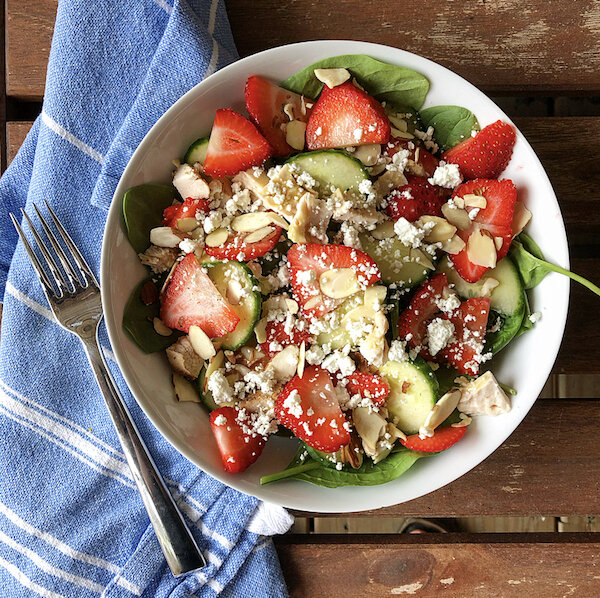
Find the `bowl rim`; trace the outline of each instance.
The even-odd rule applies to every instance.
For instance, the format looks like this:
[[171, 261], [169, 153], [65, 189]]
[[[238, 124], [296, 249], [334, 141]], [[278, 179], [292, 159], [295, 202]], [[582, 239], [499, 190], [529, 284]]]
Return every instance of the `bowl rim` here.
[[[333, 49], [341, 44], [345, 46], [343, 54], [370, 54], [369, 50], [392, 53], [391, 62], [397, 63], [404, 59], [408, 61], [408, 67], [418, 71], [417, 63], [439, 69], [446, 74], [460, 79], [474, 95], [483, 97], [494, 106], [503, 119], [514, 125], [511, 119], [485, 94], [463, 77], [436, 62], [408, 51], [381, 44], [351, 40], [314, 40], [277, 46], [248, 56], [222, 68], [197, 84], [177, 100], [150, 128], [130, 158], [121, 176], [112, 198], [103, 233], [100, 270], [102, 302], [105, 314], [112, 311], [112, 298], [108, 292], [110, 272], [108, 266], [111, 248], [107, 241], [109, 228], [121, 225], [121, 198], [125, 190], [125, 182], [133, 171], [135, 159], [149, 146], [156, 131], [195, 96], [200, 88], [227, 78], [228, 72], [259, 59], [264, 59], [283, 50], [295, 49], [299, 52], [308, 47], [332, 48], [329, 56], [342, 55]], [[445, 480], [437, 486], [411, 496], [400, 501], [385, 499], [382, 491], [379, 498], [357, 508], [355, 502], [346, 507], [338, 503], [335, 508], [312, 508], [308, 505], [290, 499], [277, 503], [282, 506], [310, 512], [333, 513], [352, 512], [382, 508], [404, 503], [421, 497], [440, 489], [463, 476], [495, 452], [518, 427], [537, 399], [537, 396], [520, 415], [514, 425], [498, 436], [494, 446], [489, 452], [479, 455], [466, 466], [457, 468], [452, 478]], [[131, 393], [146, 416], [169, 443], [193, 464], [205, 471], [192, 450], [165, 430], [159, 419], [153, 416], [140, 393], [136, 392], [134, 382], [123, 365], [126, 351], [121, 352], [120, 343], [115, 341], [122, 332], [120, 323], [105, 316], [105, 321], [109, 339], [118, 366]], [[568, 282], [562, 286], [562, 295], [557, 300], [560, 309], [560, 320], [554, 323], [557, 333], [554, 337], [553, 359], [548, 361], [545, 368], [538, 369], [538, 374], [544, 374], [543, 381], [547, 380], [555, 361], [564, 333], [568, 308], [570, 288]], [[550, 188], [560, 216], [559, 227], [563, 241], [555, 250], [558, 260], [565, 268], [569, 267], [568, 244], [562, 215], [554, 190], [546, 172], [537, 155], [523, 134], [515, 127], [519, 140], [537, 161]], [[261, 496], [259, 484], [256, 493], [250, 492], [246, 486], [242, 488], [234, 477], [223, 472], [210, 470], [209, 474], [228, 486], [263, 500], [274, 501]], [[346, 489], [338, 487], [337, 492]]]

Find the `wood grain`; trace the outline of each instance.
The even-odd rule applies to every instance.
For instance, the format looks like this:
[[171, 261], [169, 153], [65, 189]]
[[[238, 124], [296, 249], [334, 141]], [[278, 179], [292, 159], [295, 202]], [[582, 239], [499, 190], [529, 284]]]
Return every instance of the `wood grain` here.
[[400, 505], [362, 513], [360, 515], [400, 517], [409, 516], [433, 517], [522, 516], [577, 516], [600, 515], [600, 462], [597, 458], [597, 438], [600, 431], [600, 401], [575, 401], [545, 400], [537, 403], [521, 424], [497, 451], [473, 470], [446, 487], [419, 499]]
[[6, 123], [6, 146], [7, 166], [12, 162], [31, 127], [33, 123], [26, 121], [13, 121]]
[[[532, 0], [526, 4], [518, 0], [478, 1], [466, 2], [426, 0], [416, 3], [383, 3], [372, 0], [264, 0], [226, 0], [226, 6], [239, 53], [244, 56], [279, 45], [314, 39], [351, 39], [381, 43], [411, 51], [441, 63], [490, 93], [573, 92], [597, 92], [600, 88], [600, 51], [600, 5], [597, 0], [561, 1]], [[7, 94], [27, 99], [39, 99], [43, 96], [46, 66], [57, 5], [56, 0], [7, 0]]]
[[486, 598], [519, 598], [526, 594], [555, 598], [570, 596], [590, 597], [600, 595], [600, 543], [595, 534], [479, 534], [475, 535], [449, 534], [418, 536], [395, 535], [282, 537], [276, 539], [276, 546], [292, 598], [323, 596], [330, 598], [363, 598], [400, 595], [413, 595], [420, 598], [459, 597], [476, 596]]

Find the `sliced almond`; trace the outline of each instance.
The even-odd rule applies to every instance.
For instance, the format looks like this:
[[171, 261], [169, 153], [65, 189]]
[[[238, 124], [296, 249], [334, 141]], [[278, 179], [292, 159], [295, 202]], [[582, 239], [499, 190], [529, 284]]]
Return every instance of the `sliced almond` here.
[[288, 116], [289, 120], [292, 121], [295, 119], [294, 110], [294, 104], [290, 103], [286, 104], [285, 104], [283, 109], [284, 113]]
[[371, 167], [367, 167], [368, 172], [371, 177], [373, 177], [377, 176], [383, 172], [386, 168], [386, 166], [385, 162], [380, 162], [382, 163], [377, 163], [376, 165]]
[[244, 289], [242, 285], [238, 280], [233, 279], [228, 282], [226, 289], [226, 297], [228, 302], [232, 305], [239, 305], [241, 299], [244, 294]]
[[465, 248], [465, 243], [462, 238], [455, 234], [452, 238], [447, 241], [443, 242], [441, 249], [446, 252], [452, 255], [456, 255]]
[[253, 232], [271, 224], [275, 224], [287, 230], [289, 226], [288, 222], [280, 215], [274, 212], [253, 212], [237, 216], [232, 222], [232, 229], [238, 232]]
[[465, 427], [471, 424], [472, 422], [472, 418], [463, 413], [460, 414], [461, 421], [451, 424], [451, 427]]
[[398, 115], [387, 115], [392, 125], [398, 130], [402, 132], [407, 132], [408, 127], [407, 122], [404, 118], [402, 118]]
[[266, 317], [259, 320], [254, 329], [255, 335], [258, 343], [261, 344], [266, 342], [266, 329], [267, 321]]
[[464, 198], [456, 196], [458, 197], [454, 197], [452, 201], [457, 208], [463, 208], [465, 207], [465, 203]]
[[366, 144], [357, 147], [353, 155], [357, 159], [361, 161], [365, 166], [372, 166], [376, 165], [378, 161], [381, 154], [381, 144]]
[[205, 239], [205, 245], [209, 247], [216, 247], [221, 245], [227, 241], [229, 234], [228, 230], [224, 228], [220, 228], [210, 233]]
[[481, 297], [490, 297], [494, 289], [499, 285], [499, 281], [491, 277], [485, 278], [485, 280], [481, 288]]
[[267, 367], [273, 370], [277, 380], [287, 382], [293, 378], [297, 371], [299, 352], [299, 348], [295, 345], [289, 345], [282, 350], [275, 354], [269, 362]]
[[201, 401], [198, 393], [190, 382], [178, 373], [173, 372], [172, 376], [172, 380], [177, 400], [180, 402], [191, 402], [200, 403]]
[[298, 303], [294, 300], [290, 298], [285, 298], [285, 303], [289, 312], [293, 315], [297, 314], [299, 310], [299, 306]]
[[328, 69], [315, 69], [314, 72], [315, 77], [326, 85], [331, 89], [349, 80], [351, 76], [348, 70], [344, 68], [332, 68]]
[[190, 342], [196, 354], [200, 356], [204, 360], [208, 360], [216, 355], [216, 351], [210, 339], [204, 331], [199, 327], [195, 325], [190, 326], [188, 334]]
[[410, 248], [409, 253], [409, 258], [411, 262], [420, 264], [425, 268], [431, 270], [435, 270], [435, 267], [429, 256], [423, 251], [417, 248]]
[[305, 139], [306, 123], [298, 120], [291, 120], [286, 126], [285, 132], [286, 136], [286, 141], [294, 150], [303, 150], [305, 145]]
[[266, 226], [259, 229], [249, 234], [244, 238], [244, 242], [250, 244], [255, 243], [265, 238], [272, 233], [276, 229], [272, 226]]
[[407, 139], [414, 139], [414, 135], [406, 131], [404, 131], [400, 130], [395, 127], [391, 127], [391, 135], [396, 138]]
[[492, 238], [479, 230], [475, 230], [470, 236], [467, 243], [467, 256], [472, 263], [479, 266], [492, 268], [496, 266], [497, 260], [497, 252]]
[[387, 220], [377, 225], [375, 229], [371, 231], [371, 235], [376, 239], [381, 240], [394, 237], [396, 234], [394, 230], [394, 222], [390, 220]]
[[[427, 432], [432, 432], [449, 417], [456, 408], [461, 398], [461, 391], [457, 389], [453, 389], [440, 398], [426, 417], [423, 427]], [[428, 436], [428, 434], [423, 435]]]
[[177, 229], [185, 233], [190, 232], [198, 227], [198, 222], [195, 218], [191, 217], [182, 218], [178, 219], [176, 225]]
[[154, 317], [153, 321], [153, 325], [155, 332], [161, 336], [167, 337], [169, 336], [174, 332], [170, 328], [165, 325], [160, 318]]
[[464, 206], [468, 207], [477, 208], [486, 208], [487, 204], [486, 198], [480, 195], [472, 194], [465, 194], [462, 198], [464, 202]]
[[369, 308], [375, 310], [380, 309], [385, 299], [387, 291], [386, 287], [382, 285], [374, 285], [369, 287], [365, 290], [364, 297], [364, 305]]
[[150, 232], [150, 240], [151, 244], [161, 247], [166, 247], [173, 248], [178, 246], [182, 239], [174, 233], [170, 227], [155, 227]]
[[447, 203], [442, 206], [442, 212], [445, 218], [453, 225], [462, 230], [466, 230], [471, 226], [472, 222], [467, 211], [461, 208], [453, 207]]
[[424, 238], [425, 241], [432, 243], [448, 241], [456, 233], [457, 229], [454, 225], [450, 224], [446, 219], [436, 216], [424, 215], [419, 218], [418, 222], [420, 226], [422, 226], [428, 223], [433, 223], [434, 226], [432, 227]]
[[304, 308], [305, 310], [309, 310], [314, 308], [318, 306], [322, 303], [322, 298], [318, 295], [311, 298], [304, 304]]
[[501, 247], [502, 248], [504, 241], [505, 240], [501, 237], [494, 237], [494, 244], [497, 251], [500, 251]]
[[531, 220], [532, 214], [525, 206], [521, 201], [517, 200], [515, 204], [513, 219], [512, 224], [512, 233], [513, 237], [519, 234]]
[[299, 378], [303, 377], [305, 366], [305, 342], [303, 341], [300, 346], [299, 355], [298, 354], [297, 374]]
[[319, 283], [321, 291], [327, 296], [336, 299], [349, 297], [360, 290], [360, 285], [355, 271], [351, 268], [340, 268], [326, 271], [321, 274], [319, 278]]

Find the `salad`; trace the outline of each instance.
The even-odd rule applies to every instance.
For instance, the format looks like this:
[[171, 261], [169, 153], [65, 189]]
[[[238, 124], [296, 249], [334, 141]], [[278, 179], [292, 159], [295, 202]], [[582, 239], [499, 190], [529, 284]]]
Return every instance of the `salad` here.
[[466, 435], [473, 416], [498, 416], [510, 410], [513, 391], [493, 375], [494, 356], [542, 317], [530, 312], [527, 292], [551, 270], [567, 274], [600, 293], [597, 287], [546, 261], [534, 241], [522, 231], [532, 217], [513, 182], [501, 176], [511, 158], [517, 134], [511, 124], [498, 121], [481, 128], [474, 113], [457, 105], [422, 108], [430, 84], [421, 74], [360, 55], [327, 58], [278, 83], [257, 75], [248, 78], [244, 92], [248, 117], [225, 107], [217, 110], [209, 135], [193, 142], [183, 157], [174, 160], [172, 186], [143, 184], [126, 191], [122, 208], [129, 239], [150, 275], [135, 287], [123, 315], [123, 326], [144, 352], [164, 351], [170, 365], [176, 399], [199, 403], [210, 412], [210, 426], [226, 472], [240, 473], [255, 463], [272, 434], [288, 436], [299, 448], [287, 469], [262, 477], [261, 484], [292, 478], [327, 486], [380, 484], [395, 479], [421, 458], [449, 449]]

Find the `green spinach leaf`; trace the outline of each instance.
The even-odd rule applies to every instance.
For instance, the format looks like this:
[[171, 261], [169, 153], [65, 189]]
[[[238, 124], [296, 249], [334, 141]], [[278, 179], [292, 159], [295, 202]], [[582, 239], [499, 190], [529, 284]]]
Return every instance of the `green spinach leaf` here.
[[323, 85], [314, 75], [314, 70], [318, 68], [346, 68], [369, 93], [379, 100], [401, 105], [406, 105], [418, 110], [423, 104], [429, 88], [429, 83], [425, 76], [410, 69], [385, 63], [364, 55], [342, 55], [321, 60], [303, 69], [282, 82], [281, 86], [289, 90], [313, 99], [318, 97]]
[[154, 184], [143, 184], [126, 190], [123, 199], [123, 213], [125, 225], [130, 243], [134, 250], [138, 253], [144, 252], [150, 244], [149, 237], [151, 229], [161, 225], [163, 210], [172, 204], [177, 195], [174, 187]]
[[476, 116], [469, 110], [463, 107], [448, 105], [442, 105], [428, 108], [421, 110], [420, 114], [425, 130], [430, 126], [434, 128], [434, 138], [442, 151], [449, 149], [471, 136], [471, 131], [480, 129]]

